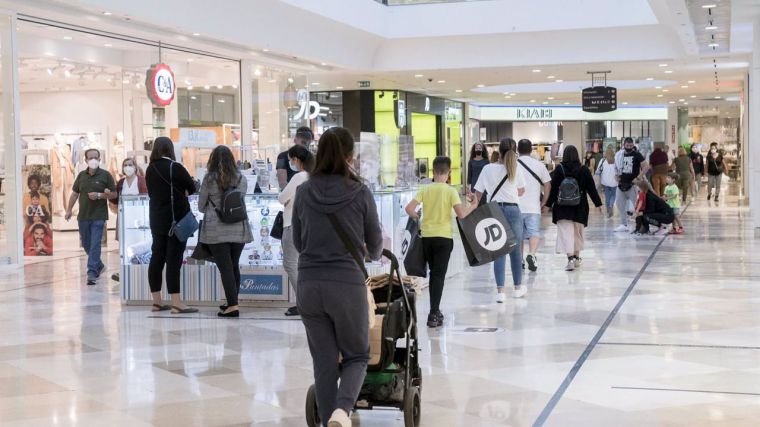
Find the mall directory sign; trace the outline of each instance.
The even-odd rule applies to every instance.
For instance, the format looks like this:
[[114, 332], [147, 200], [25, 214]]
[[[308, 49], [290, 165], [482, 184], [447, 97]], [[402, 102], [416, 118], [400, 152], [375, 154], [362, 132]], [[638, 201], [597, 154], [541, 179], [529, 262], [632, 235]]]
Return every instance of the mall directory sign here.
[[169, 66], [163, 63], [153, 65], [147, 70], [145, 83], [148, 96], [154, 105], [162, 107], [169, 106], [175, 97], [176, 87], [174, 74]]
[[582, 94], [582, 108], [584, 112], [597, 113], [604, 113], [614, 111], [617, 109], [617, 89], [613, 87], [603, 86], [596, 86], [583, 89]]

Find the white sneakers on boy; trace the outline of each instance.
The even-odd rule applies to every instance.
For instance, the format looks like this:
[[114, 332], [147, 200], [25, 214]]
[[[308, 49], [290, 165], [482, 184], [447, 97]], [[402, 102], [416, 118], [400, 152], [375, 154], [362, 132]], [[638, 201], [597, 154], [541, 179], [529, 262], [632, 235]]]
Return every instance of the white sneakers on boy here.
[[525, 285], [521, 285], [514, 288], [513, 298], [520, 298], [524, 297], [527, 293], [527, 288]]
[[328, 422], [327, 427], [352, 427], [352, 422], [348, 415], [344, 410], [340, 409], [336, 409], [333, 413]]

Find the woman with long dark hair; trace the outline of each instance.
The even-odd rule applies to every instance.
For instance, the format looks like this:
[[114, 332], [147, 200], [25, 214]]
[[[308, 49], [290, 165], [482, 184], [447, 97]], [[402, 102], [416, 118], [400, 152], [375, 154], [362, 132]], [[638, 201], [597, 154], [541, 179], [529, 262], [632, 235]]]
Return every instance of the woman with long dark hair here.
[[[601, 213], [602, 203], [596, 188], [591, 171], [581, 164], [576, 146], [569, 145], [564, 149], [562, 161], [553, 174], [551, 192], [546, 206], [553, 206], [552, 219], [558, 228], [556, 244], [556, 253], [566, 253], [568, 260], [565, 270], [572, 271], [580, 267], [582, 263], [580, 253], [584, 246], [584, 229], [588, 226], [589, 208], [587, 197], [590, 197]], [[575, 204], [569, 204], [559, 199], [560, 193], [569, 190], [573, 179], [581, 199]]]
[[[148, 278], [153, 300], [153, 311], [162, 311], [171, 309], [172, 314], [196, 313], [198, 309], [186, 307], [180, 300], [180, 273], [187, 244], [169, 233], [173, 223], [182, 219], [190, 210], [188, 195], [194, 194], [196, 190], [194, 181], [182, 164], [175, 161], [174, 143], [167, 137], [157, 137], [154, 142], [145, 178], [149, 197], [149, 216], [152, 239], [152, 250], [148, 273]], [[161, 305], [162, 276], [164, 267], [168, 293], [171, 299], [171, 306]], [[173, 211], [172, 206], [171, 189], [173, 185]]]
[[[294, 201], [297, 188], [307, 180], [314, 166], [314, 157], [310, 151], [305, 147], [301, 145], [294, 145], [288, 151], [289, 169], [295, 173], [282, 191], [278, 197], [278, 201], [284, 206], [283, 217], [283, 233], [282, 238], [283, 260], [283, 266], [287, 273], [290, 285], [297, 296], [298, 264], [299, 255], [293, 243], [292, 221]], [[286, 311], [285, 315], [290, 316], [298, 315], [298, 310], [297, 306], [293, 306]]]
[[320, 418], [331, 425], [351, 426], [349, 415], [361, 389], [369, 358], [369, 311], [364, 273], [338, 233], [343, 233], [361, 258], [379, 259], [382, 252], [382, 235], [373, 195], [350, 168], [354, 155], [354, 140], [348, 129], [333, 127], [324, 132], [319, 141], [315, 168], [309, 179], [298, 187], [294, 204], [292, 227], [294, 246], [299, 253], [297, 297], [298, 307], [305, 328], [314, 366], [316, 394]]
[[[523, 237], [523, 223], [519, 203], [519, 197], [525, 193], [525, 179], [517, 164], [517, 143], [511, 138], [506, 138], [501, 140], [499, 148], [501, 163], [493, 163], [484, 167], [475, 187], [477, 197], [479, 201], [483, 199], [483, 194], [488, 193], [488, 202], [496, 202], [501, 208], [515, 235], [516, 241], [521, 244]], [[518, 247], [509, 254], [514, 290], [513, 297], [522, 298], [527, 292], [527, 288], [522, 285], [522, 250]], [[494, 260], [494, 273], [497, 289], [497, 303], [503, 303], [505, 299], [505, 293], [506, 255]]]
[[221, 221], [214, 206], [218, 208], [222, 206], [224, 195], [227, 190], [235, 188], [245, 195], [247, 188], [247, 182], [238, 171], [234, 157], [228, 146], [220, 145], [213, 150], [208, 161], [206, 174], [201, 185], [198, 206], [200, 212], [205, 213], [198, 241], [207, 244], [219, 270], [226, 299], [226, 304], [221, 306], [217, 317], [239, 317], [238, 297], [240, 286], [240, 275], [239, 260], [245, 244], [254, 240], [248, 220], [232, 223], [225, 223]]
[[[472, 146], [468, 163], [467, 174], [467, 190], [468, 194], [474, 191], [473, 189], [478, 180], [483, 168], [490, 163], [488, 149], [483, 143], [477, 142]], [[483, 198], [483, 203], [486, 201]]]

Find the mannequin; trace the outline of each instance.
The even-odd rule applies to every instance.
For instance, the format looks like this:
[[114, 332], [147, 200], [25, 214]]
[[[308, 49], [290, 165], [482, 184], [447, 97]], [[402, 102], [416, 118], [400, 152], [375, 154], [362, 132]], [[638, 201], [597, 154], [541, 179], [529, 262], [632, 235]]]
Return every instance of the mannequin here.
[[53, 193], [51, 196], [53, 200], [53, 208], [54, 215], [63, 216], [65, 203], [68, 199], [70, 189], [73, 184], [74, 174], [74, 166], [71, 160], [71, 154], [69, 146], [63, 143], [63, 139], [59, 133], [54, 136], [54, 143], [50, 153], [51, 172], [51, 176], [53, 188]]
[[120, 166], [126, 157], [126, 150], [124, 144], [124, 136], [122, 132], [117, 132], [113, 140], [110, 159], [108, 168], [115, 181], [118, 182], [123, 177]]

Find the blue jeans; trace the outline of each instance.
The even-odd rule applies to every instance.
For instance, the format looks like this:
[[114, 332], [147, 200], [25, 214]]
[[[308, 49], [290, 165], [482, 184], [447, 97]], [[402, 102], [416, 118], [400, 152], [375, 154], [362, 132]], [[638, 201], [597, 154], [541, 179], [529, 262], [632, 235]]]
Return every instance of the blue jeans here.
[[613, 187], [603, 186], [604, 190], [605, 198], [605, 204], [607, 211], [608, 216], [612, 216], [613, 214], [617, 191], [617, 187]]
[[99, 277], [100, 273], [104, 266], [101, 260], [101, 243], [106, 221], [104, 220], [95, 220], [91, 221], [78, 221], [80, 238], [82, 247], [88, 256], [87, 267], [87, 276], [88, 280], [93, 280]]
[[[518, 206], [500, 206], [515, 235], [516, 240], [518, 243], [517, 247], [509, 254], [514, 287], [520, 285], [522, 278], [522, 255], [523, 225], [521, 212]], [[494, 262], [494, 274], [497, 286], [500, 288], [504, 287], [505, 281], [506, 256], [498, 257]]]

